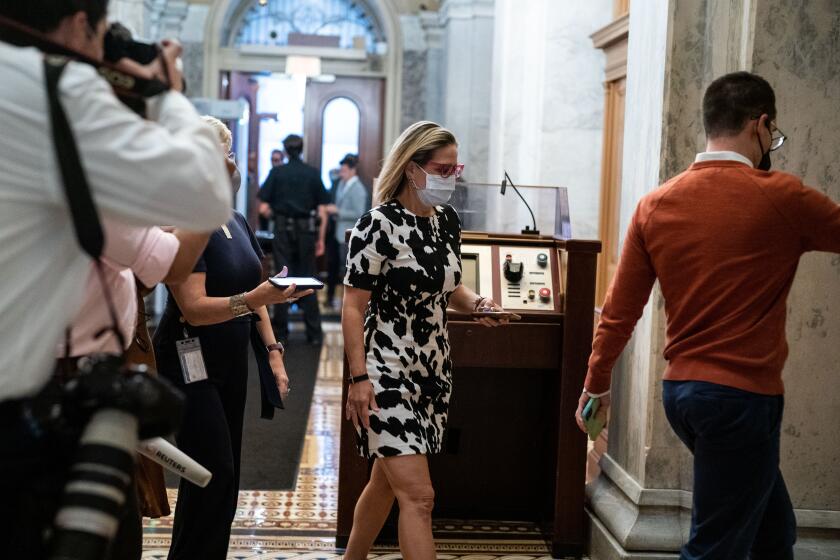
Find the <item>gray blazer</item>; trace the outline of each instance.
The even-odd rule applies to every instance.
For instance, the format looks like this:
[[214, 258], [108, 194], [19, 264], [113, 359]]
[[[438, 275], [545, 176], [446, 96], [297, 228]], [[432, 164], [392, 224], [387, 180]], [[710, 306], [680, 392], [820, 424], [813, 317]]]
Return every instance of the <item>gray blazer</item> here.
[[337, 241], [342, 245], [345, 241], [345, 231], [353, 228], [357, 220], [368, 210], [367, 205], [368, 196], [366, 188], [357, 176], [353, 176], [347, 183], [340, 182], [336, 187], [335, 202], [338, 210], [335, 234]]

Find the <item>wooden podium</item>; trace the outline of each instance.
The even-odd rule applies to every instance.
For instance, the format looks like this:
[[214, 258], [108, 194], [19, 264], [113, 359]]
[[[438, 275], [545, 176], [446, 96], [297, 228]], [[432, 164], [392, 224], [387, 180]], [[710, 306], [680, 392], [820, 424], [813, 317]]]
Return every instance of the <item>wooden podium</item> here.
[[[568, 240], [544, 236], [500, 235], [464, 231], [462, 238], [463, 281], [522, 316], [522, 320], [504, 327], [486, 329], [467, 316], [450, 311], [448, 326], [453, 362], [453, 387], [444, 453], [429, 457], [435, 495], [435, 519], [526, 521], [536, 524], [550, 544], [553, 556], [582, 556], [585, 542], [584, 494], [587, 438], [576, 426], [574, 415], [583, 384], [592, 343], [596, 261], [601, 245], [598, 241]], [[369, 477], [370, 464], [357, 453], [354, 428], [350, 422], [342, 421], [336, 545], [345, 547], [352, 527], [354, 506]], [[387, 524], [379, 538], [393, 540], [396, 533], [392, 523]], [[509, 533], [481, 532], [481, 538], [517, 538]], [[347, 359], [341, 410], [347, 398]]]

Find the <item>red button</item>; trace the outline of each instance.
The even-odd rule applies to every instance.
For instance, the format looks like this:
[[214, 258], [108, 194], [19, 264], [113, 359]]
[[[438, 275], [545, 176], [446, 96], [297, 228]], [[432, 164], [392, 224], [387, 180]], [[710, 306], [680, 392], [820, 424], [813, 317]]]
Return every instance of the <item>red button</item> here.
[[546, 302], [550, 300], [551, 293], [550, 289], [547, 288], [543, 288], [539, 290], [539, 295], [541, 300]]

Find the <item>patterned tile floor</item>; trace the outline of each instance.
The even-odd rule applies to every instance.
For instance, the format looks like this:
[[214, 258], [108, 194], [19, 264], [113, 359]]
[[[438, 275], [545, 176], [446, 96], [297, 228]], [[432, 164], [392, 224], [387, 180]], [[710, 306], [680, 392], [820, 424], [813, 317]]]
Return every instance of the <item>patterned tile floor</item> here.
[[[343, 351], [339, 324], [325, 323], [325, 339], [296, 488], [291, 493], [266, 490], [241, 492], [233, 527], [228, 559], [283, 560], [287, 559], [314, 560], [341, 558], [341, 552], [336, 550], [333, 538], [336, 526], [341, 377]], [[447, 532], [464, 533], [465, 539], [437, 541], [439, 559], [452, 560], [546, 560], [551, 558], [544, 543], [530, 526], [518, 524], [501, 524], [503, 530], [519, 537], [511, 541], [470, 540], [469, 535], [500, 528], [500, 524], [489, 525], [481, 524], [472, 525], [454, 522], [443, 522]], [[153, 560], [165, 559], [170, 542], [172, 516], [156, 520], [147, 520], [144, 529], [144, 559]], [[402, 558], [396, 547], [378, 547], [369, 559], [392, 560]], [[169, 497], [173, 507], [178, 491], [169, 489]]]

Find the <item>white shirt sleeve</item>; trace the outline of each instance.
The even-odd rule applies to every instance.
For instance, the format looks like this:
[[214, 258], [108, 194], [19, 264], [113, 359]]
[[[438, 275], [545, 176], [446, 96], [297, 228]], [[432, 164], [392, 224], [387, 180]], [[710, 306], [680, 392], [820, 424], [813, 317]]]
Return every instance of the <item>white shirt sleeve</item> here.
[[194, 108], [184, 96], [175, 92], [164, 93], [149, 102], [149, 116], [157, 121], [144, 120], [126, 107], [116, 98], [110, 87], [91, 67], [70, 63], [60, 83], [61, 98], [76, 139], [83, 165], [97, 205], [104, 215], [115, 217], [140, 225], [173, 225], [192, 230], [209, 231], [228, 220], [231, 209], [232, 191], [218, 136], [211, 128], [202, 122]]

